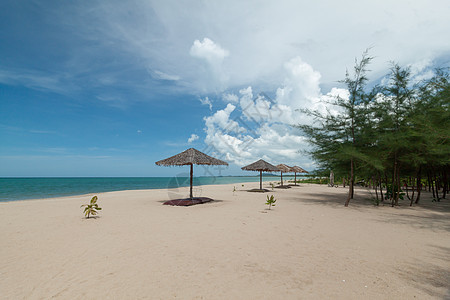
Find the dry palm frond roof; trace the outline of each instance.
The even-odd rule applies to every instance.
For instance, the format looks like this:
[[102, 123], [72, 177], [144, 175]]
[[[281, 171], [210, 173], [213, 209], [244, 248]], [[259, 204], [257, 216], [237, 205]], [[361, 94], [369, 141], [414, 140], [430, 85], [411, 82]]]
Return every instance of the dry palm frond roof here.
[[180, 153], [166, 159], [162, 160], [156, 162], [156, 165], [169, 166], [198, 164], [196, 165], [228, 165], [228, 163], [224, 161], [214, 158], [203, 153], [193, 148], [190, 148]]
[[279, 170], [281, 172], [294, 172], [291, 167], [288, 166], [284, 164], [280, 164], [276, 166]]
[[242, 170], [255, 171], [278, 171], [278, 168], [271, 164], [261, 159], [249, 165], [245, 166], [241, 168]]
[[301, 173], [308, 173], [307, 171], [302, 168], [298, 166], [295, 166], [291, 168], [292, 170], [292, 172]]

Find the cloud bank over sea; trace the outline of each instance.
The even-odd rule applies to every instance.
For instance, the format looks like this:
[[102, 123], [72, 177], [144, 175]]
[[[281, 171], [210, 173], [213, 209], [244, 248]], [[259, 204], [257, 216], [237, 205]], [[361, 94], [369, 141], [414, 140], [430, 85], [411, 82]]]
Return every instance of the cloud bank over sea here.
[[[370, 87], [384, 81], [392, 60], [402, 66], [410, 66], [414, 80], [419, 81], [429, 77], [433, 68], [450, 66], [450, 45], [446, 38], [450, 32], [448, 0], [346, 1], [303, 1], [280, 0], [218, 1], [102, 0], [67, 2], [52, 2], [38, 0], [25, 2], [5, 1], [0, 12], [2, 44], [0, 48], [0, 83], [5, 100], [0, 103], [1, 120], [0, 133], [7, 143], [0, 150], [0, 163], [8, 166], [4, 175], [28, 175], [30, 168], [43, 175], [87, 174], [92, 161], [84, 158], [110, 157], [102, 163], [98, 162], [98, 175], [159, 174], [159, 169], [140, 169], [143, 160], [158, 160], [163, 152], [179, 153], [187, 146], [210, 151], [228, 160], [240, 172], [239, 166], [263, 157], [274, 163], [298, 164], [305, 168], [314, 168], [313, 162], [303, 152], [308, 146], [297, 130], [290, 125], [314, 121], [300, 113], [299, 109], [335, 110], [326, 103], [337, 97], [348, 97], [348, 93], [340, 82], [365, 50], [370, 48], [369, 55], [374, 57], [368, 73]], [[69, 165], [63, 166], [54, 156], [46, 154], [53, 149], [67, 149], [60, 157]], [[35, 132], [46, 137], [40, 139]]]

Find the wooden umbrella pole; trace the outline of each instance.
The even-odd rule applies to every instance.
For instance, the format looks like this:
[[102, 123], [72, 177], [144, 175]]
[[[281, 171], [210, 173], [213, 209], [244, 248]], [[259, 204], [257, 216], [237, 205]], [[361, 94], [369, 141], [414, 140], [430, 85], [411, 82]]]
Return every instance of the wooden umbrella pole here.
[[296, 171], [295, 173], [295, 177], [294, 181], [295, 185], [297, 185], [296, 180]]
[[193, 164], [190, 164], [190, 198], [192, 201], [193, 197]]
[[283, 172], [281, 172], [281, 186], [283, 186]]
[[260, 170], [260, 190], [262, 190], [262, 170]]

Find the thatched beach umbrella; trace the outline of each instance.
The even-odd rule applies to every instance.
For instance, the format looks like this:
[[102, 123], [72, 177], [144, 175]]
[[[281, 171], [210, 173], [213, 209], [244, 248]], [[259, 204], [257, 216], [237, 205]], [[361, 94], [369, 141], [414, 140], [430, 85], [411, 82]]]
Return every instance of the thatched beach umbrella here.
[[269, 163], [261, 159], [249, 165], [245, 166], [241, 168], [242, 170], [255, 171], [259, 171], [260, 173], [260, 190], [262, 190], [262, 172], [265, 171], [278, 171], [277, 167], [276, 167]]
[[281, 186], [283, 186], [283, 172], [288, 173], [288, 172], [292, 172], [292, 168], [284, 164], [280, 164], [276, 166], [278, 169], [280, 173], [281, 171]]
[[200, 165], [228, 165], [228, 163], [218, 159], [209, 156], [193, 148], [190, 148], [178, 154], [163, 160], [157, 161], [155, 165], [169, 166], [173, 166], [190, 165], [190, 199], [194, 198], [193, 197], [193, 191], [192, 193], [193, 185], [193, 164]]
[[291, 168], [294, 173], [295, 173], [295, 177], [294, 181], [295, 185], [297, 185], [296, 182], [296, 174], [299, 173], [308, 173], [307, 171], [302, 168], [298, 166], [295, 166]]

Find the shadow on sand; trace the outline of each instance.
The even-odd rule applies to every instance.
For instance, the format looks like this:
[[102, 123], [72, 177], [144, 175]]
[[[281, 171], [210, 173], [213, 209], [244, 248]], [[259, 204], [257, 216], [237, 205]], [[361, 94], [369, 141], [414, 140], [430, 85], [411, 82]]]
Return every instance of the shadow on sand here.
[[[398, 207], [392, 207], [390, 202], [382, 202], [376, 207], [374, 192], [367, 189], [359, 187], [355, 189], [354, 199], [349, 202], [349, 208], [356, 210], [367, 209], [385, 210], [387, 214], [377, 214], [378, 221], [387, 223], [408, 225], [417, 228], [424, 228], [436, 231], [450, 231], [450, 201], [442, 198], [441, 202], [432, 202], [432, 196], [429, 192], [424, 192], [421, 198], [421, 202], [410, 207], [409, 199], [401, 200]], [[341, 188], [337, 189], [330, 187], [329, 190], [319, 193], [302, 193], [286, 196], [286, 200], [297, 201], [307, 204], [316, 205], [320, 205], [337, 208], [343, 208], [347, 197], [348, 188]], [[395, 219], [391, 216], [395, 214]]]
[[247, 192], [252, 192], [263, 193], [270, 192], [270, 190], [266, 189], [250, 189], [252, 190], [247, 190]]
[[[449, 286], [450, 278], [450, 270], [439, 265], [430, 263], [422, 260], [415, 260], [408, 263], [406, 263], [402, 268], [397, 270], [401, 277], [406, 281], [408, 285], [411, 285], [423, 291], [432, 297], [438, 299], [450, 299], [450, 290]], [[433, 245], [428, 245], [432, 248], [431, 252], [436, 259], [444, 264], [450, 260], [450, 248]], [[442, 293], [437, 292], [436, 289], [442, 290]]]

